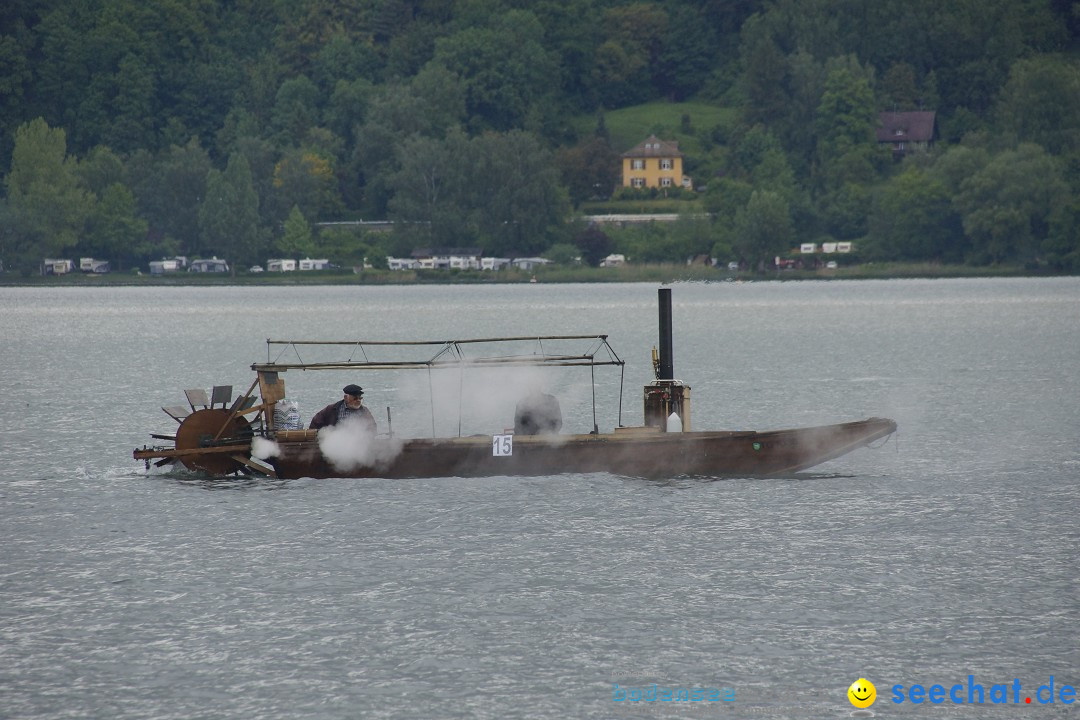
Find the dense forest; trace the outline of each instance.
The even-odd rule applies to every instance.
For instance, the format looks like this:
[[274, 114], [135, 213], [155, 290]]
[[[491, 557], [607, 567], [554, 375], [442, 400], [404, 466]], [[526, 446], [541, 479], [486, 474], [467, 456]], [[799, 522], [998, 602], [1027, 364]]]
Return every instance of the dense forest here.
[[[241, 267], [273, 257], [326, 257], [343, 264], [401, 255], [418, 246], [480, 246], [488, 255], [598, 258], [617, 250], [638, 261], [681, 260], [698, 253], [755, 266], [801, 242], [854, 241], [863, 260], [1025, 265], [1072, 273], [1080, 268], [1080, 2], [1068, 0], [541, 0], [7, 0], [0, 7], [0, 258], [8, 268], [34, 273], [42, 257], [95, 256], [126, 270], [166, 256], [222, 257]], [[630, 145], [614, 140], [605, 118], [660, 103], [719, 109], [708, 123], [687, 112], [672, 126], [651, 125], [644, 111], [636, 143], [652, 132], [681, 142], [695, 189], [660, 198], [619, 188], [620, 156]], [[636, 230], [604, 231], [574, 221], [582, 206], [603, 201], [686, 206], [688, 220]], [[874, 139], [880, 111], [934, 109], [938, 135], [930, 151], [896, 159]], [[393, 232], [378, 234], [340, 221], [392, 220]]]

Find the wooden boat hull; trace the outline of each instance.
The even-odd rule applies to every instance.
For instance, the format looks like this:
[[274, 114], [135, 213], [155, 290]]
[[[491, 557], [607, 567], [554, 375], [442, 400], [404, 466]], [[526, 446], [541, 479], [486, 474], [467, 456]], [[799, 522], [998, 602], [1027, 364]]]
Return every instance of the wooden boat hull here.
[[350, 461], [330, 462], [320, 449], [316, 431], [289, 431], [276, 434], [277, 455], [266, 460], [280, 478], [315, 477], [396, 478], [526, 476], [602, 472], [638, 477], [721, 476], [769, 476], [784, 475], [815, 466], [885, 437], [896, 431], [895, 421], [873, 417], [861, 421], [814, 427], [769, 431], [722, 431], [666, 433], [643, 428], [621, 429], [612, 434], [580, 435], [514, 436], [511, 455], [494, 455], [492, 436], [404, 440], [374, 437], [368, 456], [385, 458], [365, 463]]

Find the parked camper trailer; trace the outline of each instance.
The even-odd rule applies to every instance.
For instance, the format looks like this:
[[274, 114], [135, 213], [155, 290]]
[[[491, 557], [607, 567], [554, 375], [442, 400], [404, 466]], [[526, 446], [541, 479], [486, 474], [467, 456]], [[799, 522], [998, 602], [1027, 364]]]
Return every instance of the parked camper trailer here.
[[399, 258], [388, 256], [387, 258], [388, 268], [391, 270], [412, 270], [419, 267], [419, 261], [411, 258]]
[[79, 268], [81, 272], [93, 274], [105, 274], [110, 272], [110, 261], [97, 259], [86, 257], [80, 258]]
[[170, 273], [174, 273], [178, 271], [179, 267], [177, 260], [173, 259], [167, 259], [163, 260], [153, 261], [149, 262], [149, 267], [151, 275], [164, 275]]
[[481, 257], [481, 270], [500, 270], [510, 265], [511, 259], [507, 258], [493, 257]]
[[225, 273], [229, 272], [229, 266], [225, 260], [219, 259], [215, 256], [209, 259], [197, 259], [191, 262], [188, 272], [201, 273]]
[[521, 270], [528, 271], [550, 264], [552, 262], [546, 258], [536, 257], [526, 257], [524, 258], [517, 258], [513, 259], [511, 264], [516, 268]]
[[41, 272], [42, 275], [62, 275], [75, 271], [75, 265], [72, 260], [62, 259], [51, 259], [47, 258], [42, 261]]
[[297, 267], [297, 261], [290, 259], [269, 259], [267, 262], [267, 272], [289, 272], [296, 271]]

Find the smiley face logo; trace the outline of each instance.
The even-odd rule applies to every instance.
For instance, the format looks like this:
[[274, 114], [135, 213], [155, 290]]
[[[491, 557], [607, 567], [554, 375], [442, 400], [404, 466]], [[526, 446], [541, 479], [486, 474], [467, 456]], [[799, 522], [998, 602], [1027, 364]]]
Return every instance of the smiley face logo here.
[[861, 678], [852, 683], [848, 690], [848, 697], [853, 706], [860, 709], [868, 707], [874, 703], [876, 699], [876, 689], [874, 685], [864, 678]]

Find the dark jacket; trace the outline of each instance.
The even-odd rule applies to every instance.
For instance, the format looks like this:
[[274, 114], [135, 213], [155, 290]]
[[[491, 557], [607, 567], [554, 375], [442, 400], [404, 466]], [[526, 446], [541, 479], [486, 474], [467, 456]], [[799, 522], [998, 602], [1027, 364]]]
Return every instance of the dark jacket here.
[[[318, 429], [328, 426], [337, 425], [340, 413], [340, 409], [345, 400], [340, 400], [327, 406], [314, 415], [309, 424], [308, 429]], [[377, 424], [370, 411], [366, 407], [362, 406], [357, 410], [353, 412], [353, 417], [361, 423], [364, 429], [374, 434], [377, 430]]]

